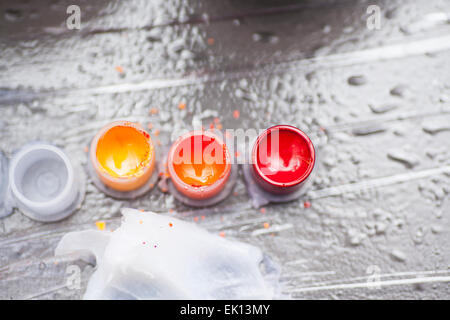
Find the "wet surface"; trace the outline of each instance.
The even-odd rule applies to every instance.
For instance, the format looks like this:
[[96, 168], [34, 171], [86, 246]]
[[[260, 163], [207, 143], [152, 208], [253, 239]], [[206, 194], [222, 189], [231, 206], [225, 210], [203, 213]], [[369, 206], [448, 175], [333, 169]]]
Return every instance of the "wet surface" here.
[[[190, 209], [155, 188], [149, 195], [133, 201], [117, 201], [102, 194], [89, 181], [86, 197], [81, 209], [66, 220], [51, 225], [34, 222], [18, 212], [0, 221], [0, 298], [80, 298], [93, 267], [70, 257], [59, 259], [53, 258], [53, 251], [62, 235], [69, 231], [94, 228], [97, 220], [105, 221], [108, 231], [120, 225], [120, 207], [142, 208], [192, 221], [211, 231], [258, 246], [282, 266], [281, 283], [285, 294], [294, 298], [450, 299], [450, 125], [450, 3], [444, 0], [414, 1], [242, 1], [127, 1], [78, 1], [82, 13], [81, 30], [68, 30], [65, 23], [68, 1], [2, 1], [0, 9], [0, 149], [9, 156], [27, 142], [39, 139], [63, 146], [73, 158], [86, 163], [85, 149], [96, 132], [107, 122], [120, 119], [136, 121], [149, 128], [160, 145], [168, 145], [176, 132], [201, 122], [207, 127], [218, 117], [223, 128], [264, 128], [279, 123], [295, 125], [310, 135], [318, 151], [318, 164], [311, 191], [298, 201], [253, 209], [241, 176], [233, 195], [212, 210]], [[379, 4], [382, 13], [380, 30], [368, 30], [366, 9], [371, 4]], [[80, 290], [67, 288], [67, 267], [73, 263], [81, 268], [82, 284]], [[381, 288], [366, 288], [367, 281], [382, 280]]]

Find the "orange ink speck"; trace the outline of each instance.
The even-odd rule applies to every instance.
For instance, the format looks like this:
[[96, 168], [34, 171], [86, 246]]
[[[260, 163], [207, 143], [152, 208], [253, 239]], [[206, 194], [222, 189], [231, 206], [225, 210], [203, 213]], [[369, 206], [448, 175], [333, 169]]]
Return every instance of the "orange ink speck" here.
[[219, 130], [221, 130], [223, 127], [220, 123], [216, 125], [216, 128]]
[[120, 66], [116, 66], [115, 69], [116, 71], [122, 74], [123, 72], [124, 74], [124, 69]]
[[309, 201], [305, 201], [307, 202], [304, 202], [304, 208], [310, 208], [311, 207], [311, 203]]
[[169, 208], [169, 213], [173, 213], [174, 211], [175, 210], [171, 208], [170, 210]]
[[106, 223], [103, 221], [98, 221], [94, 224], [96, 224], [98, 230], [103, 231], [105, 229]]
[[219, 235], [221, 237], [225, 237], [225, 232], [220, 232]]
[[204, 220], [205, 220], [205, 216], [201, 216], [201, 219]]
[[236, 158], [240, 157], [240, 152], [238, 151], [235, 152], [235, 156]]
[[89, 149], [86, 145], [83, 149], [85, 153], [88, 153]]
[[155, 129], [153, 132], [154, 135], [157, 136], [160, 134], [160, 130], [159, 129]]
[[217, 117], [214, 118], [214, 123], [216, 124], [220, 123], [220, 119]]
[[215, 41], [215, 39], [211, 37], [207, 39], [208, 46], [209, 45], [214, 45]]
[[199, 218], [197, 216], [193, 218], [195, 222], [198, 222]]
[[240, 111], [238, 110], [234, 110], [233, 115], [234, 118], [237, 119], [240, 117]]
[[147, 126], [147, 127], [150, 131], [153, 127], [153, 124], [152, 123], [148, 123]]
[[158, 109], [156, 108], [151, 108], [150, 110], [150, 114], [154, 115], [158, 113]]
[[180, 110], [184, 110], [186, 108], [186, 104], [184, 103], [180, 103], [178, 106], [178, 107]]
[[168, 226], [173, 227], [173, 224], [171, 223], [168, 224], [170, 225]]
[[267, 229], [270, 227], [269, 223], [265, 222], [264, 224], [264, 228]]
[[264, 214], [266, 213], [266, 209], [265, 208], [261, 208], [260, 211], [263, 215]]
[[140, 212], [145, 212], [145, 210], [143, 209], [139, 209]]
[[210, 123], [210, 129], [213, 130], [214, 128], [214, 123]]

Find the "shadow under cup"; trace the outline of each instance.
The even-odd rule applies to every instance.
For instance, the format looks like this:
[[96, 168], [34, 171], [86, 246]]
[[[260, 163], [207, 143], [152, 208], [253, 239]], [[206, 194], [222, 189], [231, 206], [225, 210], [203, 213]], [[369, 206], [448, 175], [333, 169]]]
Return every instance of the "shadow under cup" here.
[[79, 190], [72, 164], [64, 152], [55, 146], [43, 144], [33, 144], [22, 149], [13, 157], [10, 168], [10, 176], [11, 192], [18, 208], [25, 214], [31, 218], [41, 221], [54, 221], [62, 219], [69, 215], [74, 210], [70, 210], [78, 196]]

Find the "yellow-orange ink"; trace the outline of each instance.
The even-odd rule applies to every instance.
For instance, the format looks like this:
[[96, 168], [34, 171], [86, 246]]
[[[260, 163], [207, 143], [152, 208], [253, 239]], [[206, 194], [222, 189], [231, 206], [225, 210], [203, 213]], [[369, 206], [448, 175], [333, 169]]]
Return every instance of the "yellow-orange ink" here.
[[101, 231], [103, 231], [105, 229], [106, 225], [107, 224], [103, 221], [97, 221], [96, 224], [97, 229]]
[[113, 177], [129, 177], [138, 176], [142, 173], [142, 169], [149, 163], [153, 151], [149, 142], [149, 138], [148, 134], [133, 127], [129, 126], [115, 126], [108, 130], [98, 141], [96, 156], [101, 166], [107, 173]]

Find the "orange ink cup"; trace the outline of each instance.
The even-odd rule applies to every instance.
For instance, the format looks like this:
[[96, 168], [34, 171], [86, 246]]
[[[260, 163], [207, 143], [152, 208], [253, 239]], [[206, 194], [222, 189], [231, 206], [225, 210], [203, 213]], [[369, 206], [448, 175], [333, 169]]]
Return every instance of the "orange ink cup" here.
[[137, 124], [127, 121], [115, 121], [102, 128], [97, 134], [92, 141], [90, 149], [90, 159], [95, 171], [102, 182], [107, 186], [115, 190], [124, 192], [138, 189], [144, 185], [149, 179], [154, 171], [155, 163], [155, 157], [154, 146], [148, 133]]
[[177, 139], [170, 149], [168, 156], [168, 168], [171, 180], [178, 191], [188, 197], [194, 199], [205, 199], [210, 198], [218, 194], [224, 187], [230, 177], [231, 167], [231, 160], [228, 148], [218, 136], [209, 131], [191, 131]]

